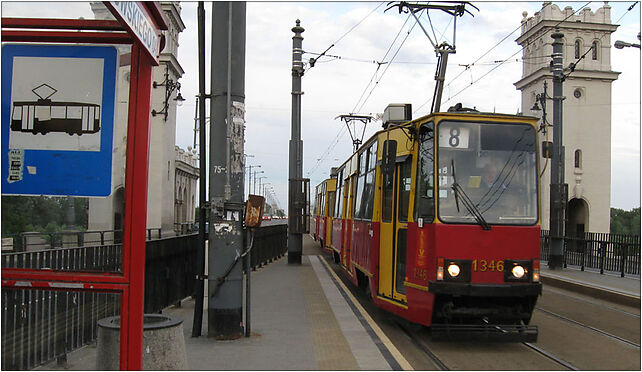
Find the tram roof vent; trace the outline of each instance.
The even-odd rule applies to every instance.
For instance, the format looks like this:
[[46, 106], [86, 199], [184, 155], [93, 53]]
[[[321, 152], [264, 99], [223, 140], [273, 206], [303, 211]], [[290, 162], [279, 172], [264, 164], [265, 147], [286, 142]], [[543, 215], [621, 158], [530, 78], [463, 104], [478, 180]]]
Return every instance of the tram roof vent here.
[[386, 130], [389, 124], [400, 124], [412, 120], [412, 104], [394, 103], [390, 103], [384, 111], [382, 121], [382, 126]]
[[337, 176], [338, 174], [338, 167], [332, 167], [330, 171], [330, 177], [333, 178]]

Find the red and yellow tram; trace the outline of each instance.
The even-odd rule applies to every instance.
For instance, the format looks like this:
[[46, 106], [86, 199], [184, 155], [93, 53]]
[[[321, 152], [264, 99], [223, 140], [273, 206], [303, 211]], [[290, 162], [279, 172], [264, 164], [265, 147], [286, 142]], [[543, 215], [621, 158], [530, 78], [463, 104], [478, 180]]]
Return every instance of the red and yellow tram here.
[[345, 162], [337, 169], [335, 175], [317, 186], [316, 221], [315, 236], [333, 255], [353, 283], [367, 291], [376, 305], [411, 321], [431, 327], [433, 337], [467, 334], [474, 338], [533, 341], [537, 339], [537, 328], [529, 323], [541, 286], [539, 278], [540, 232], [537, 132], [537, 118], [470, 111], [437, 113], [401, 124], [391, 124], [371, 137]]

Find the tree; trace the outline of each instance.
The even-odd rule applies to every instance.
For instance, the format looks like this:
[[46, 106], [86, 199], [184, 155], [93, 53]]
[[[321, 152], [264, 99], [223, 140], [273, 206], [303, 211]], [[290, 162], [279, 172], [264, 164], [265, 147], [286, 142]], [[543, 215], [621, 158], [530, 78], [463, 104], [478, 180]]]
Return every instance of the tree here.
[[69, 201], [73, 201], [74, 219], [74, 228], [86, 228], [88, 219], [87, 211], [88, 205], [88, 198], [82, 198], [52, 197], [45, 196], [2, 196], [2, 200], [1, 215], [2, 219], [1, 226], [3, 236], [29, 231], [47, 231], [49, 232], [61, 230], [67, 224], [67, 213], [69, 210]]
[[641, 211], [639, 207], [633, 209], [630, 211], [626, 211], [616, 208], [611, 208], [610, 229], [611, 233], [631, 235], [640, 235], [640, 224], [641, 220], [640, 217]]

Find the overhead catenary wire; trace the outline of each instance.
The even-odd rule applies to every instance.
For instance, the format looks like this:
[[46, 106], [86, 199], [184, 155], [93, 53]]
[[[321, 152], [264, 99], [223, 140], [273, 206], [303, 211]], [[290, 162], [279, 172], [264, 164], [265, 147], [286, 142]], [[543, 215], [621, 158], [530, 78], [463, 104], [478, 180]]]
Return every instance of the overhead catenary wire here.
[[370, 97], [389, 68], [392, 64], [394, 60], [405, 43], [413, 29], [419, 22], [415, 22], [412, 27], [408, 31], [405, 37], [402, 41], [394, 54], [391, 59], [387, 62], [384, 70], [372, 87], [368, 95], [363, 101], [358, 109], [354, 108], [353, 112], [357, 112], [362, 111], [363, 107]]
[[[347, 31], [333, 43], [322, 53], [314, 59], [310, 59], [310, 68], [313, 67], [316, 60], [322, 56], [338, 43], [357, 27], [362, 23], [380, 7], [386, 2], [382, 2], [378, 4], [378, 5], [356, 24]], [[322, 156], [312, 168], [311, 170], [307, 172], [308, 177], [314, 171], [318, 168], [321, 163], [321, 160], [330, 153], [334, 147], [333, 142], [337, 143], [343, 132], [344, 127], [341, 127], [337, 133], [334, 140], [331, 143]]]
[[[447, 103], [467, 89], [474, 85], [485, 77], [504, 64], [504, 62], [501, 62], [486, 73], [466, 86], [443, 102], [441, 103], [443, 104]], [[591, 3], [590, 1], [581, 7], [576, 10], [557, 23], [553, 28], [558, 26], [572, 16], [583, 9]], [[527, 47], [531, 45], [535, 41], [532, 41], [521, 48], [511, 55], [511, 56], [504, 60], [505, 61], [509, 60], [519, 53], [523, 51]], [[422, 106], [426, 104], [424, 103]]]
[[[569, 71], [568, 73], [563, 75], [563, 79], [566, 79], [570, 74], [574, 72], [576, 67], [579, 62], [583, 60], [586, 56], [590, 52], [594, 49], [595, 44], [592, 44], [581, 56], [577, 58], [575, 62], [570, 63], [568, 67]], [[622, 15], [618, 20], [616, 20], [615, 24], [618, 24], [622, 18], [632, 10], [639, 1], [635, 1]], [[608, 34], [604, 33], [597, 41], [601, 42], [603, 38]]]
[[340, 37], [333, 43], [322, 53], [317, 57], [310, 60], [310, 63], [309, 68], [312, 68], [318, 59], [331, 49], [333, 47], [355, 29], [372, 14], [381, 6], [385, 3], [381, 2], [369, 13], [362, 19], [357, 23], [354, 25]]
[[[367, 85], [366, 85], [357, 102], [351, 112], [356, 112], [356, 108], [357, 108], [367, 90], [374, 79], [377, 75], [380, 68], [385, 62], [380, 62], [377, 67], [371, 78]], [[395, 37], [386, 51], [381, 61], [385, 61], [385, 59], [397, 40], [398, 39], [410, 18], [410, 14], [404, 22]]]
[[[340, 141], [344, 133], [346, 127], [342, 126], [328, 147], [321, 156], [317, 160], [315, 164], [306, 174], [309, 178], [315, 172]], [[352, 113], [358, 112], [357, 108], [362, 100], [364, 95], [377, 75], [377, 73], [382, 65], [386, 63], [386, 71], [394, 57], [388, 62], [380, 62], [370, 80], [359, 98], [352, 111]], [[384, 61], [392, 49], [405, 27], [411, 15], [409, 15], [390, 45], [381, 60]], [[376, 86], [385, 73], [385, 70], [370, 92], [368, 96], [369, 97]], [[407, 38], [410, 32], [409, 32], [397, 51], [394, 56], [396, 56], [399, 50]], [[362, 108], [367, 100], [367, 98], [363, 102], [361, 106]]]

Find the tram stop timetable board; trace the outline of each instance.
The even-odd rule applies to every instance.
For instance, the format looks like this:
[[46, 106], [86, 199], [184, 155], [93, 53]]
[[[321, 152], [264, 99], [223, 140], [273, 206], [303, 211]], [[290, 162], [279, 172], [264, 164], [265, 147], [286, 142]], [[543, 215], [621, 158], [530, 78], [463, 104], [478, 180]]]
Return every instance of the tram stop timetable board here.
[[109, 196], [112, 190], [112, 161], [117, 73], [118, 69], [118, 52], [116, 48], [107, 46], [75, 46], [6, 44], [2, 46], [1, 67], [2, 80], [1, 117], [1, 186], [3, 195], [42, 195], [104, 197]]

